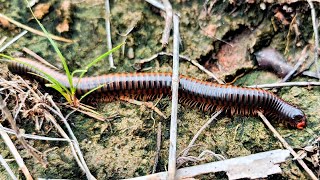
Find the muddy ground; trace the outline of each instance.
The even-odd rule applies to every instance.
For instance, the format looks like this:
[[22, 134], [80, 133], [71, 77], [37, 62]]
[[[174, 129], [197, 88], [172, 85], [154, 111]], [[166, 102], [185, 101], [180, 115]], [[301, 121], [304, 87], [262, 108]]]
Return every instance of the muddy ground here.
[[[307, 2], [257, 1], [197, 1], [179, 0], [172, 4], [173, 9], [180, 13], [181, 54], [195, 60], [227, 82], [242, 86], [277, 82], [281, 80], [274, 72], [258, 68], [254, 53], [266, 47], [273, 47], [287, 59], [289, 64], [295, 64], [305, 46], [314, 44], [311, 12]], [[118, 114], [119, 116], [106, 122], [101, 122], [79, 113], [72, 115], [69, 120], [81, 146], [86, 161], [93, 175], [99, 179], [115, 179], [141, 176], [151, 173], [156, 153], [157, 125], [162, 122], [162, 139], [160, 158], [156, 172], [165, 171], [167, 166], [169, 138], [169, 119], [164, 119], [149, 109], [125, 102], [113, 102], [97, 105], [98, 110], [106, 116]], [[126, 40], [126, 44], [122, 50], [114, 53], [114, 57], [116, 69], [110, 69], [107, 59], [93, 67], [88, 74], [93, 75], [116, 72], [171, 72], [172, 62], [171, 57], [162, 56], [142, 65], [135, 63], [162, 51], [172, 53], [172, 36], [167, 48], [162, 47], [161, 40], [164, 24], [163, 12], [143, 1], [120, 0], [111, 2], [111, 18], [112, 42], [114, 46]], [[72, 39], [74, 43], [57, 42], [68, 62], [69, 67], [73, 70], [83, 67], [89, 62], [106, 51], [106, 41], [104, 0], [83, 1], [73, 0], [68, 7], [62, 1], [48, 0], [41, 0], [34, 8], [40, 5], [47, 6], [47, 11], [40, 8], [41, 21], [48, 31], [59, 36]], [[190, 151], [190, 155], [197, 156], [204, 150], [209, 150], [230, 158], [276, 149], [283, 148], [279, 142], [257, 117], [222, 116], [204, 131], [196, 142], [198, 146]], [[301, 130], [290, 128], [280, 121], [272, 120], [272, 123], [291, 146], [297, 149], [307, 146], [319, 135], [320, 126], [319, 122], [320, 88], [311, 87], [287, 87], [274, 91], [283, 99], [300, 107], [308, 116], [308, 128]], [[67, 143], [30, 140], [30, 144], [41, 152], [58, 146], [46, 155], [49, 166], [45, 169], [20, 147], [20, 151], [33, 177], [56, 178], [86, 179], [74, 160]], [[179, 152], [186, 148], [193, 136], [211, 116], [199, 110], [179, 105], [178, 142], [177, 147]], [[28, 32], [24, 37], [6, 49], [5, 54], [15, 55], [22, 51], [22, 47], [27, 47], [54, 65], [61, 67], [58, 57], [46, 38]], [[0, 0], [0, 12], [11, 18], [35, 29], [39, 29], [25, 5], [19, 1], [8, 1]], [[281, 165], [283, 173], [268, 178], [291, 179], [307, 179], [308, 177], [302, 168], [294, 161], [288, 161]], [[189, 62], [180, 60], [180, 73], [203, 80], [215, 81]], [[3, 22], [0, 31], [0, 38], [6, 36], [10, 39], [23, 30], [11, 24], [6, 26]], [[25, 129], [27, 134], [33, 132], [34, 122], [20, 116], [18, 120], [18, 128]], [[157, 107], [169, 117], [171, 108], [170, 98], [162, 98]], [[227, 177], [223, 172], [197, 177], [201, 179], [226, 179]], [[1, 139], [0, 142], [1, 155], [7, 159], [13, 158]], [[9, 162], [10, 166], [22, 180], [23, 176], [14, 162]], [[7, 78], [8, 72], [5, 63], [1, 63], [1, 76]], [[289, 81], [315, 81], [315, 79], [299, 76]], [[209, 155], [203, 162], [183, 164], [188, 166], [217, 160]], [[0, 167], [0, 179], [9, 178], [2, 167]], [[313, 59], [313, 50], [307, 50], [309, 60]], [[308, 162], [308, 165], [315, 173], [318, 169]], [[45, 135], [47, 131], [42, 129], [39, 133]], [[56, 135], [53, 129], [50, 135]], [[315, 10], [319, 13], [317, 4]], [[66, 115], [70, 110], [64, 110]], [[130, 30], [127, 36], [123, 35]]]

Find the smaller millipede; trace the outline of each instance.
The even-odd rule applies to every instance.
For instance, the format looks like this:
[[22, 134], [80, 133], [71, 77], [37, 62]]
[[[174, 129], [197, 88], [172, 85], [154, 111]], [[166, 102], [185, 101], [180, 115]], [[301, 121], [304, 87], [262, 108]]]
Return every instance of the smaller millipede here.
[[[179, 102], [191, 106], [196, 106], [205, 111], [213, 111], [223, 109], [229, 114], [252, 115], [256, 115], [258, 111], [263, 112], [266, 116], [279, 119], [298, 129], [303, 129], [306, 125], [306, 117], [303, 111], [269, 92], [262, 89], [254, 88], [247, 88], [228, 85], [223, 85], [210, 82], [201, 81], [196, 79], [184, 76], [180, 76], [179, 89]], [[79, 80], [76, 76], [72, 79], [74, 85], [78, 83], [77, 90], [78, 95], [83, 94], [103, 84], [101, 88], [96, 91], [94, 97], [106, 102], [116, 100], [123, 96], [134, 98], [138, 97], [146, 100], [151, 99], [157, 96], [162, 95], [170, 96], [171, 92], [171, 86], [172, 82], [171, 73], [117, 73], [91, 77], [84, 77]], [[30, 72], [41, 75], [41, 73], [38, 69], [48, 74], [53, 77], [63, 85], [70, 88], [66, 75], [44, 64], [29, 59], [19, 58], [23, 62], [29, 64], [30, 66], [11, 60], [8, 66], [11, 72], [19, 74], [28, 74], [42, 82], [47, 81], [43, 78], [30, 74]]]

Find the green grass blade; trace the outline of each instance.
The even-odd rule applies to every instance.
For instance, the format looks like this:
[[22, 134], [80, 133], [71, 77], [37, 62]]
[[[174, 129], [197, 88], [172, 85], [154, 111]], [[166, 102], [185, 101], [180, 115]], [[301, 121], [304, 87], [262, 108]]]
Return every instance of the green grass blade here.
[[[52, 77], [49, 77], [43, 76], [39, 74], [31, 72], [28, 72], [28, 73], [33, 75], [36, 76], [37, 76], [46, 80], [52, 84], [61, 87], [58, 89], [55, 88], [58, 92], [62, 94], [63, 92], [64, 94], [65, 89], [64, 89], [62, 84], [58, 83], [60, 82], [56, 80]], [[47, 86], [47, 84], [44, 85], [47, 87], [51, 87], [52, 86]], [[66, 90], [68, 90], [67, 87]]]
[[[106, 57], [113, 52], [117, 50], [124, 44], [126, 43], [124, 42], [122, 43], [111, 50], [103, 54], [97, 58], [95, 59], [84, 68], [87, 70], [94, 65]], [[80, 78], [84, 76], [83, 75], [86, 73], [84, 71], [80, 76]]]
[[[78, 85], [81, 79], [85, 74], [89, 68], [90, 68], [97, 63], [106, 57], [113, 52], [117, 50], [124, 44], [126, 43], [124, 42], [119, 45], [115, 47], [111, 50], [103, 54], [89, 63], [85, 68], [86, 71], [83, 71], [79, 77], [79, 79], [75, 87], [79, 87], [78, 86]], [[73, 90], [75, 91], [76, 88]]]
[[98, 89], [99, 89], [106, 85], [107, 84], [102, 84], [98, 86], [97, 87], [92, 89], [88, 92], [81, 96], [82, 97], [78, 100], [80, 101], [88, 95], [97, 90]]
[[[66, 93], [70, 93], [70, 92], [67, 87], [66, 87], [63, 85], [53, 77], [48, 74], [45, 72], [36, 67], [22, 61], [17, 59], [10, 56], [4, 55], [5, 54], [0, 54], [0, 56], [1, 56], [8, 59], [25, 65], [31, 68], [32, 68], [41, 74], [34, 73], [29, 73], [37, 76], [38, 76], [48, 81], [53, 84], [55, 84], [61, 87], [61, 89], [63, 89]], [[43, 74], [44, 75], [40, 75], [42, 74]], [[61, 93], [60, 90], [59, 92]]]
[[[54, 49], [58, 55], [60, 59], [62, 64], [68, 78], [69, 84], [70, 84], [70, 88], [73, 89], [73, 84], [72, 77], [70, 73], [69, 69], [67, 65], [66, 60], [62, 54], [58, 47], [47, 31], [41, 23], [35, 16], [33, 11], [32, 10], [30, 6], [28, 6], [28, 7], [36, 21], [44, 33], [45, 33], [46, 37], [50, 42]], [[26, 4], [29, 4], [28, 0], [24, 0], [28, 3]]]
[[71, 75], [73, 78], [75, 74], [78, 73], [84, 73], [88, 71], [86, 70], [82, 70], [78, 69], [74, 71], [73, 71]]

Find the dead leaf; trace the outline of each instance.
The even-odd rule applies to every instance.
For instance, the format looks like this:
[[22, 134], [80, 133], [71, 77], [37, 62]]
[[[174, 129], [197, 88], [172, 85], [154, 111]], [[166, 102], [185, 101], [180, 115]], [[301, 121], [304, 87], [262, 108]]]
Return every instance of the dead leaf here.
[[69, 1], [63, 1], [60, 6], [60, 7], [57, 11], [57, 13], [58, 15], [63, 17], [65, 18], [69, 18], [70, 16], [71, 2]]
[[0, 25], [1, 23], [2, 27], [9, 28], [10, 26], [9, 20], [8, 22], [6, 19], [0, 17]]
[[249, 55], [250, 55], [249, 49], [251, 49], [255, 41], [256, 41], [254, 33], [252, 33], [248, 30], [235, 37], [232, 41], [232, 42], [223, 45], [217, 54], [217, 66], [214, 66], [209, 69], [214, 73], [220, 78], [224, 78], [226, 75], [235, 74], [237, 70], [242, 69], [252, 68], [253, 67], [253, 63], [250, 59]]
[[57, 10], [57, 16], [59, 16], [62, 20], [63, 18], [62, 22], [57, 25], [56, 30], [60, 33], [64, 32], [68, 32], [70, 27], [69, 24], [71, 21], [71, 2], [69, 1], [63, 1], [60, 6]]
[[69, 30], [69, 22], [65, 19], [64, 18], [63, 22], [57, 25], [56, 30], [60, 33], [64, 32], [68, 32]]
[[287, 21], [283, 14], [283, 12], [282, 14], [279, 10], [274, 16], [276, 17], [278, 21], [279, 21], [284, 25], [288, 25], [291, 23]]
[[202, 33], [207, 36], [212, 38], [215, 37], [216, 32], [217, 28], [217, 26], [213, 24], [209, 24], [209, 25], [202, 29]]
[[37, 19], [42, 19], [44, 15], [46, 15], [49, 11], [50, 6], [51, 8], [51, 3], [39, 3], [41, 4], [37, 4], [35, 7], [34, 14]]

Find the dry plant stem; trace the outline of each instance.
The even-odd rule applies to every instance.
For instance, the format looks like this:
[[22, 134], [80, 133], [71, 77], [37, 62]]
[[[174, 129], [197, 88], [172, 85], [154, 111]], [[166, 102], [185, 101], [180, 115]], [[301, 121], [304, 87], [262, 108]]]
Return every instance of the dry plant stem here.
[[165, 119], [167, 119], [167, 117], [156, 107], [155, 106], [152, 102], [144, 102], [138, 101], [134, 99], [129, 98], [125, 96], [122, 96], [121, 95], [120, 100], [124, 101], [140, 106], [144, 105], [149, 108], [156, 112], [159, 115]]
[[[111, 31], [110, 20], [111, 13], [110, 12], [110, 5], [109, 0], [105, 0], [105, 4], [106, 16], [105, 21], [106, 25], [104, 26], [106, 26], [107, 44], [108, 51], [111, 51], [112, 49]], [[112, 53], [110, 53], [109, 57], [108, 55], [109, 63], [110, 67], [113, 68], [117, 68], [114, 65], [114, 63]]]
[[4, 50], [9, 46], [15, 42], [27, 33], [28, 31], [25, 30], [16, 36], [2, 47], [0, 48], [0, 52], [2, 52]]
[[159, 158], [161, 147], [161, 122], [158, 123], [157, 138], [157, 147], [155, 159], [154, 161], [155, 161], [152, 172], [152, 174], [156, 172], [156, 170]]
[[[26, 30], [38, 35], [45, 37], [46, 37], [45, 33], [44, 33], [41, 31], [36, 30], [32, 28], [22, 24], [8, 17], [3, 14], [0, 13], [0, 17], [5, 19], [19, 27]], [[50, 37], [55, 40], [69, 43], [73, 43], [73, 41], [72, 40], [57, 36], [50, 34], [49, 35]]]
[[89, 110], [81, 105], [77, 108], [66, 104], [65, 106], [70, 108], [74, 110], [75, 111], [77, 111], [87, 115], [90, 117], [94, 118], [100, 121], [104, 121], [107, 119], [102, 115], [98, 114], [88, 111]]
[[169, 41], [170, 33], [172, 27], [172, 23], [173, 13], [171, 3], [170, 4], [169, 0], [162, 0], [163, 4], [165, 8], [166, 13], [165, 18], [165, 27], [162, 35], [162, 39], [161, 42], [163, 47], [166, 47]]
[[258, 112], [258, 114], [266, 125], [269, 128], [276, 138], [278, 138], [278, 139], [286, 149], [288, 149], [293, 156], [298, 162], [305, 170], [307, 172], [311, 179], [315, 180], [319, 180], [318, 179], [308, 167], [304, 162], [303, 160], [299, 158], [299, 156], [285, 140], [274, 128], [264, 115], [260, 112]]
[[55, 69], [59, 70], [58, 68], [49, 63], [44, 59], [29, 49], [25, 47], [22, 49], [22, 50], [36, 59], [45, 64]]
[[183, 150], [183, 154], [180, 156], [184, 157], [187, 156], [189, 151], [194, 144], [196, 140], [203, 130], [211, 124], [213, 120], [215, 120], [217, 117], [218, 116], [222, 113], [222, 110], [220, 110], [214, 114], [199, 130], [194, 136], [192, 140], [191, 140], [189, 144], [185, 149], [187, 150]]
[[17, 178], [14, 174], [12, 170], [11, 170], [9, 166], [0, 154], [0, 161], [2, 165], [8, 173], [11, 178], [11, 179], [16, 180], [17, 180]]
[[176, 169], [176, 154], [177, 132], [177, 122], [178, 98], [179, 76], [179, 17], [176, 15], [174, 15], [173, 20], [173, 63], [172, 84], [172, 109], [171, 113], [170, 134], [169, 154], [168, 167], [168, 178], [169, 180], [173, 180], [175, 179]]
[[[215, 79], [219, 84], [225, 84], [222, 80], [218, 79], [215, 75], [200, 64], [196, 61], [189, 58], [187, 56], [179, 55], [179, 59], [180, 58], [182, 59], [190, 62], [201, 70], [203, 71], [211, 77]], [[138, 62], [139, 63], [141, 64], [144, 63], [151, 61], [159, 56], [165, 55], [168, 56], [173, 56], [173, 54], [171, 53], [164, 52], [160, 52], [146, 59], [143, 59]]]
[[314, 56], [314, 60], [316, 68], [317, 75], [320, 79], [320, 75], [318, 63], [318, 55], [319, 41], [318, 30], [318, 26], [316, 17], [316, 13], [312, 2], [311, 0], [307, 0], [310, 6], [311, 10], [312, 21], [314, 33], [315, 39]]
[[[291, 29], [293, 29], [293, 24], [296, 23], [296, 18], [297, 14], [295, 14], [291, 21], [291, 22], [289, 26], [288, 33], [286, 37], [287, 41], [286, 39], [286, 44], [284, 54], [287, 54], [289, 52], [290, 38], [291, 33]], [[295, 35], [298, 36], [298, 34]]]
[[16, 119], [23, 105], [25, 105], [26, 98], [29, 96], [30, 92], [30, 90], [28, 90], [25, 94], [20, 103], [19, 104], [19, 105], [14, 116], [14, 119], [12, 120], [16, 121]]
[[47, 163], [43, 161], [43, 160], [40, 155], [36, 153], [33, 149], [25, 140], [21, 135], [20, 137], [20, 131], [17, 126], [15, 120], [13, 118], [12, 114], [11, 114], [9, 109], [6, 107], [5, 103], [2, 99], [2, 97], [0, 97], [1, 110], [2, 110], [5, 115], [6, 118], [9, 122], [13, 130], [16, 132], [17, 136], [16, 136], [19, 141], [26, 150], [36, 159], [41, 163], [43, 167], [46, 167], [47, 165]]
[[40, 101], [41, 99], [39, 95], [35, 92], [33, 88], [31, 88], [25, 80], [20, 76], [18, 76], [19, 80], [21, 80], [25, 85], [37, 99], [38, 100]]
[[[21, 134], [19, 135], [27, 139], [43, 140], [46, 141], [68, 141], [68, 139], [62, 138], [56, 138], [41, 136], [29, 134]], [[1, 130], [7, 133], [12, 134], [17, 136], [17, 135], [14, 131], [14, 130], [1, 126], [0, 125], [0, 130]]]
[[[90, 179], [95, 178], [91, 175], [90, 171], [87, 171], [84, 166], [82, 160], [78, 159], [81, 158], [82, 154], [80, 155], [79, 155], [78, 154], [80, 150], [79, 146], [77, 146], [78, 142], [75, 141], [70, 139], [68, 136], [56, 121], [53, 116], [49, 113], [48, 112], [44, 112], [45, 116], [51, 121], [63, 137], [67, 139], [70, 144], [71, 149], [76, 161], [81, 169], [86, 173], [88, 179]], [[57, 111], [46, 104], [40, 103], [36, 105], [32, 108], [36, 108], [39, 106], [43, 106], [47, 108], [59, 117], [60, 119], [65, 120], [66, 120], [61, 113]]]
[[[33, 179], [22, 158], [18, 152], [10, 138], [5, 132], [0, 129], [0, 133], [3, 140], [9, 149], [16, 161], [19, 167], [22, 171], [27, 180], [33, 180]], [[2, 127], [1, 123], [0, 126]]]
[[78, 156], [72, 141], [61, 127], [56, 121], [54, 117], [49, 113], [46, 111], [45, 110], [44, 114], [47, 119], [55, 126], [63, 138], [64, 137], [69, 142], [71, 149], [71, 151], [78, 165], [82, 170], [83, 171], [85, 172], [85, 170], [79, 158], [78, 157]]
[[160, 9], [165, 11], [165, 8], [163, 4], [156, 0], [144, 0], [147, 2]]
[[48, 108], [52, 111], [56, 111], [56, 113], [63, 122], [67, 129], [73, 141], [73, 143], [77, 152], [77, 153], [84, 168], [88, 179], [96, 179], [91, 173], [84, 159], [78, 142], [77, 139], [74, 134], [70, 126], [67, 121], [63, 116], [60, 110], [54, 102], [50, 96], [47, 97], [47, 98], [50, 103], [54, 108], [54, 109], [48, 106], [46, 107]]
[[256, 88], [276, 88], [280, 87], [297, 86], [320, 86], [320, 82], [286, 82], [282, 83], [277, 83], [269, 84], [253, 85], [247, 87]]
[[0, 46], [4, 43], [7, 38], [6, 35], [4, 38], [3, 36], [0, 40]]
[[[7, 133], [6, 133], [0, 129], [0, 133], [3, 140], [7, 146], [14, 157], [20, 169], [21, 169], [27, 180], [31, 180], [33, 179], [29, 171], [25, 165], [23, 160], [19, 154], [13, 143]], [[8, 110], [5, 105], [5, 103], [2, 99], [2, 96], [0, 96], [0, 109], [7, 115], [8, 112], [5, 111], [9, 111]], [[1, 123], [0, 126], [2, 127]]]
[[307, 45], [303, 50], [300, 57], [298, 61], [290, 72], [283, 78], [281, 82], [286, 82], [289, 78], [293, 77], [292, 76], [305, 61], [308, 56], [306, 53], [307, 47]]

